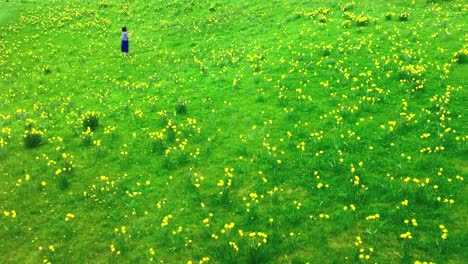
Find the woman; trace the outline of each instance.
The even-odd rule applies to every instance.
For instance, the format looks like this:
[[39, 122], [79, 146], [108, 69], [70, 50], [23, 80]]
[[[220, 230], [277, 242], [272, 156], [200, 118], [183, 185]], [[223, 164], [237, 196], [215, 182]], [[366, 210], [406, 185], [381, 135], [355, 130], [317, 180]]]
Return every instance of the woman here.
[[126, 57], [128, 56], [129, 48], [129, 39], [130, 37], [128, 33], [127, 32], [127, 27], [123, 26], [125, 27], [122, 27], [122, 35], [121, 50], [124, 55], [124, 57]]

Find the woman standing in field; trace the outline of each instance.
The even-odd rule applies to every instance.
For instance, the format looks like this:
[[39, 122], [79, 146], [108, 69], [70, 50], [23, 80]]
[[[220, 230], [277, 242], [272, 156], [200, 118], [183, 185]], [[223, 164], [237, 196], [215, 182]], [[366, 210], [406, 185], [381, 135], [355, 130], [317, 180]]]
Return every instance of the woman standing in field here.
[[127, 32], [127, 27], [125, 26], [123, 27], [122, 28], [122, 35], [121, 50], [124, 55], [124, 57], [126, 57], [128, 56], [129, 48], [129, 39], [130, 37], [128, 33]]

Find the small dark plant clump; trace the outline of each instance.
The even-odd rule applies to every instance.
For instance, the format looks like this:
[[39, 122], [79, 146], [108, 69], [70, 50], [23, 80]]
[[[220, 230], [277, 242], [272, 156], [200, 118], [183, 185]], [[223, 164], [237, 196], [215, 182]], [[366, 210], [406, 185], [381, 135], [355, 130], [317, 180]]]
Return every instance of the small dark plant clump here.
[[152, 143], [152, 147], [151, 149], [152, 153], [159, 154], [164, 154], [164, 153], [167, 148], [163, 140], [154, 140]]
[[87, 132], [88, 128], [92, 131], [94, 131], [98, 128], [99, 124], [99, 114], [95, 112], [87, 112], [87, 113], [83, 115], [83, 120], [82, 122], [83, 126], [83, 130]]
[[52, 71], [50, 67], [48, 66], [44, 66], [43, 70], [44, 74], [50, 74]]
[[455, 59], [458, 64], [464, 64], [468, 62], [468, 49], [464, 49], [464, 50], [459, 51], [455, 53]]
[[331, 54], [333, 47], [333, 46], [329, 44], [330, 45], [326, 45], [322, 47], [323, 56], [327, 56], [331, 55]]
[[385, 15], [385, 19], [387, 20], [391, 20], [393, 18], [394, 14], [393, 12], [386, 12]]
[[106, 2], [99, 2], [98, 4], [99, 8], [106, 8], [111, 6], [112, 5]]
[[249, 240], [251, 240], [250, 246], [248, 249], [248, 263], [268, 263], [269, 261], [270, 255], [268, 251], [268, 239], [269, 239], [267, 234], [262, 232], [251, 232], [253, 233], [249, 233]]
[[356, 23], [357, 21], [357, 26], [361, 27], [366, 26], [367, 26], [369, 22], [369, 18], [368, 17], [364, 15], [361, 15], [357, 18]]
[[151, 152], [157, 154], [164, 154], [166, 149], [167, 149], [167, 146], [164, 140], [164, 136], [163, 132], [153, 132], [149, 134], [149, 135], [152, 141]]
[[319, 18], [319, 22], [322, 23], [326, 23], [327, 19], [325, 15], [320, 15]]
[[64, 191], [65, 190], [69, 188], [70, 183], [67, 176], [65, 175], [59, 175], [57, 178], [57, 184], [60, 190]]
[[185, 102], [179, 102], [179, 103], [176, 107], [176, 113], [180, 115], [186, 114], [187, 112], [187, 107]]
[[94, 134], [89, 126], [88, 126], [86, 130], [81, 132], [81, 137], [83, 145], [88, 146], [90, 146], [92, 144], [93, 140], [93, 136]]
[[29, 148], [33, 148], [37, 147], [41, 144], [42, 140], [42, 135], [43, 137], [44, 132], [36, 129], [35, 128], [31, 128], [31, 129], [26, 130], [23, 137], [23, 141], [26, 147]]
[[342, 11], [345, 12], [352, 10], [354, 7], [354, 3], [348, 3], [342, 6]]
[[177, 136], [177, 127], [174, 125], [170, 126], [168, 126], [166, 132], [166, 137], [169, 142], [174, 142], [172, 141], [176, 140]]
[[405, 13], [407, 12], [401, 14], [400, 13], [399, 20], [403, 22], [403, 21], [407, 21], [409, 17], [409, 13]]

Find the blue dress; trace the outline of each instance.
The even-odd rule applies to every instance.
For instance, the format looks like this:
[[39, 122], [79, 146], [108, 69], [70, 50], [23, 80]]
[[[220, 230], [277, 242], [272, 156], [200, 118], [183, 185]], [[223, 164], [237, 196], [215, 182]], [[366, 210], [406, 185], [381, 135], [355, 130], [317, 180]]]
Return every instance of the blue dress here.
[[129, 52], [129, 36], [127, 32], [122, 32], [122, 38], [121, 47], [121, 51], [127, 53]]

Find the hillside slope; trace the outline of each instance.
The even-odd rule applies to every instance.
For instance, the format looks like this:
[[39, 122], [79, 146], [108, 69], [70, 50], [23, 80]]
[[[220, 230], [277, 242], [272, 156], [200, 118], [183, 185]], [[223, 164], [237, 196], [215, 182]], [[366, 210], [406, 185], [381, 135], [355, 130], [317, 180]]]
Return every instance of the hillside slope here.
[[[296, 0], [272, 1], [161, 1], [29, 1], [0, 2], [0, 129], [0, 211], [1, 263], [145, 263], [152, 262], [175, 263], [418, 263], [463, 263], [467, 258], [466, 189], [463, 181], [467, 174], [466, 94], [468, 60], [465, 1], [313, 1]], [[120, 50], [121, 26], [128, 26], [130, 36], [130, 58], [123, 58]]]

